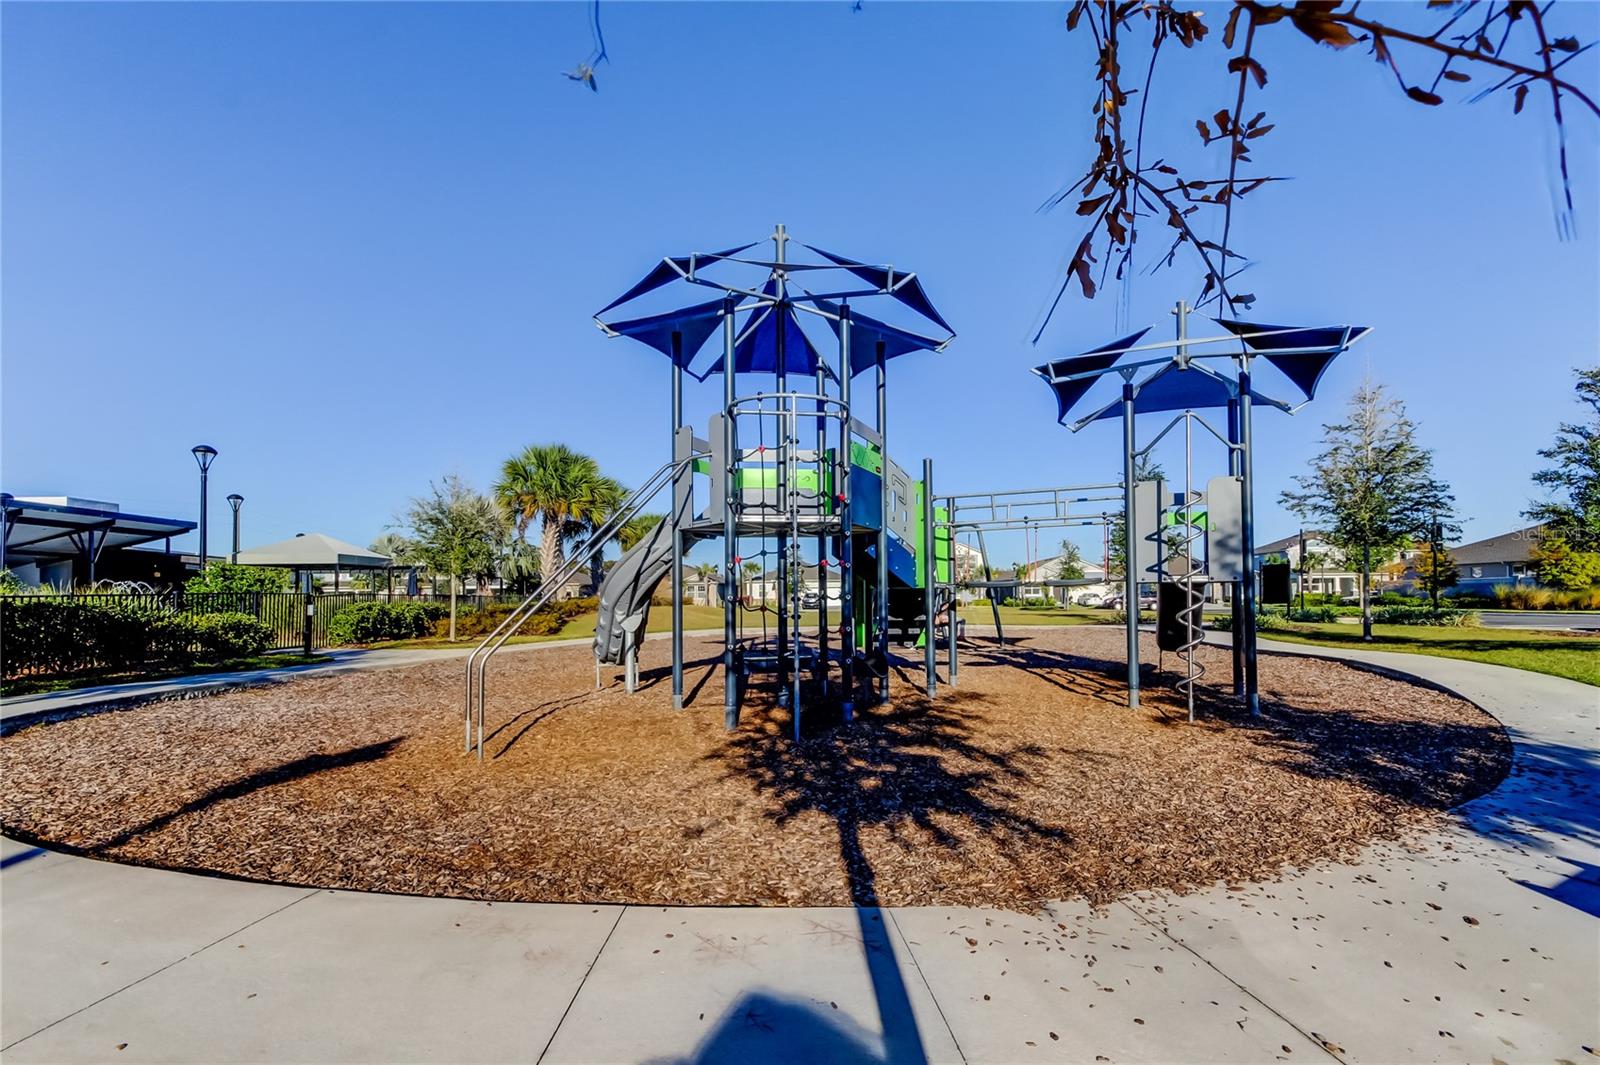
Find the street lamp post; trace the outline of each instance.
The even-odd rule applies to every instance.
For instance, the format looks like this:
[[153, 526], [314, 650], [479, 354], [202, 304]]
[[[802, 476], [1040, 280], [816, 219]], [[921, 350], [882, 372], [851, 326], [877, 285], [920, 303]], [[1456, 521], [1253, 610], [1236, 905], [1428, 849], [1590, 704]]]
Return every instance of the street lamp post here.
[[208, 470], [218, 453], [215, 448], [205, 444], [194, 446], [192, 451], [200, 470], [199, 556], [199, 568], [202, 575], [207, 567], [207, 504]]
[[244, 498], [239, 493], [233, 493], [226, 497], [232, 511], [232, 548], [230, 558], [231, 564], [237, 564], [237, 558], [240, 548], [240, 511]]
[[1434, 516], [1430, 530], [1432, 541], [1429, 546], [1431, 575], [1430, 600], [1433, 611], [1437, 613], [1439, 606], [1438, 600], [1439, 594], [1439, 563], [1438, 554], [1442, 537], [1442, 525], [1439, 518]]

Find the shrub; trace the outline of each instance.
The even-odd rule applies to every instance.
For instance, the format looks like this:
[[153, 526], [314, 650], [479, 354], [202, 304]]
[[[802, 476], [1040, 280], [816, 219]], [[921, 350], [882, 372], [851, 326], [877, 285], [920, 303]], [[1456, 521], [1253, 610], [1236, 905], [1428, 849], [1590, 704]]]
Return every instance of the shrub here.
[[[1259, 610], [1256, 617], [1256, 625], [1257, 631], [1285, 628], [1289, 619], [1282, 613], [1272, 610]], [[1216, 631], [1232, 631], [1232, 613], [1220, 613], [1209, 616], [1209, 627]]]
[[270, 626], [251, 615], [240, 612], [221, 612], [199, 616], [192, 624], [202, 659], [213, 661], [252, 657], [262, 654], [272, 642], [274, 633]]
[[[569, 620], [598, 609], [598, 599], [594, 597], [556, 601], [543, 607], [516, 627], [515, 635], [547, 636], [559, 632]], [[457, 638], [487, 636], [499, 626], [518, 604], [496, 603], [458, 613], [457, 624]], [[448, 610], [433, 622], [433, 633], [437, 636], [447, 636], [449, 631]]]
[[1037, 597], [1031, 596], [1024, 599], [1021, 604], [1024, 609], [1047, 609], [1055, 607], [1057, 605], [1055, 601], [1047, 597]]
[[273, 633], [268, 626], [247, 614], [223, 613], [193, 618], [156, 606], [58, 598], [28, 597], [3, 603], [4, 675], [64, 675], [95, 670], [119, 672], [157, 663], [185, 667], [197, 661], [215, 661], [260, 654], [269, 644]]
[[282, 592], [290, 590], [292, 575], [289, 569], [274, 567], [246, 566], [218, 560], [208, 564], [203, 572], [189, 579], [184, 586], [187, 593], [236, 592]]
[[976, 598], [970, 601], [967, 605], [971, 608], [990, 608], [991, 602], [989, 598], [986, 597], [982, 598]]
[[1291, 609], [1288, 613], [1288, 619], [1295, 622], [1326, 623], [1334, 622], [1341, 614], [1338, 608], [1324, 605], [1315, 607], [1309, 606], [1304, 609]]
[[1491, 593], [1497, 606], [1509, 609], [1546, 609], [1552, 606], [1555, 600], [1555, 596], [1552, 590], [1538, 586], [1506, 585], [1502, 584], [1494, 586]]
[[387, 602], [374, 600], [351, 603], [340, 609], [329, 621], [326, 635], [332, 645], [363, 644], [391, 640], [412, 639], [429, 635], [436, 620], [447, 613], [448, 608], [441, 604], [405, 601]]
[[1448, 607], [1441, 607], [1436, 611], [1430, 607], [1412, 606], [1387, 606], [1373, 610], [1373, 621], [1379, 624], [1425, 626], [1445, 626], [1456, 627], [1476, 624], [1477, 616], [1474, 612]]
[[1567, 609], [1590, 610], [1600, 610], [1600, 586], [1594, 586], [1587, 589], [1568, 593]]

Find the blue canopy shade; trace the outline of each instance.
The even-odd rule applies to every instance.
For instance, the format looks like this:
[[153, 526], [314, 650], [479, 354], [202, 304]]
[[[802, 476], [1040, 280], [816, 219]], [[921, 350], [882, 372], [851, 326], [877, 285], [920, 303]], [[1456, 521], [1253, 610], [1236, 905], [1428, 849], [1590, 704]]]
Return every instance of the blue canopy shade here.
[[936, 310], [916, 277], [908, 272], [899, 274], [891, 290], [890, 272], [887, 268], [863, 264], [808, 244], [806, 247], [881, 290], [885, 290], [892, 296], [953, 335], [954, 331]]
[[664, 353], [679, 366], [687, 368], [710, 335], [718, 328], [721, 322], [725, 300], [719, 299], [677, 310], [604, 326], [611, 333], [629, 336]]
[[[777, 373], [777, 340], [780, 320], [784, 331], [784, 372], [800, 375], [815, 375], [820, 355], [801, 329], [791, 307], [766, 306], [757, 309], [736, 340], [734, 369], [739, 373], [757, 372]], [[708, 369], [693, 376], [702, 381], [723, 369], [725, 357], [720, 357]]]
[[[876, 365], [880, 344], [885, 361], [913, 351], [938, 350], [947, 342], [915, 334], [851, 310], [851, 347], [850, 372], [852, 377]], [[815, 302], [820, 309], [835, 315], [841, 313], [841, 306], [818, 298]], [[828, 322], [836, 335], [841, 334], [842, 326], [838, 320], [829, 317]]]
[[690, 256], [665, 258], [659, 263], [642, 279], [622, 295], [596, 313], [596, 317], [624, 303], [682, 277], [690, 271], [692, 265], [697, 267], [700, 261], [710, 261], [729, 257], [754, 246], [753, 242], [720, 252]]
[[1313, 398], [1321, 377], [1333, 360], [1353, 343], [1371, 330], [1369, 326], [1293, 327], [1254, 323], [1225, 319], [1214, 319], [1220, 326], [1240, 337], [1245, 345], [1255, 351], [1292, 381], [1309, 400]]
[[[1136, 414], [1166, 411], [1194, 410], [1223, 407], [1238, 394], [1237, 382], [1199, 363], [1192, 363], [1184, 370], [1175, 361], [1162, 367], [1136, 386], [1134, 409]], [[1077, 422], [1079, 426], [1098, 420], [1120, 417], [1122, 413], [1121, 398]], [[1261, 402], [1287, 412], [1292, 410], [1291, 405], [1265, 395], [1252, 388], [1250, 394], [1254, 401]]]
[[1098, 377], [1088, 377], [1071, 381], [1057, 381], [1052, 379], [1109, 368], [1129, 349], [1136, 345], [1152, 327], [1146, 327], [1137, 332], [1082, 354], [1054, 361], [1035, 368], [1035, 372], [1047, 381], [1056, 397], [1058, 405], [1058, 423], [1063, 422], [1071, 409], [1097, 382]]

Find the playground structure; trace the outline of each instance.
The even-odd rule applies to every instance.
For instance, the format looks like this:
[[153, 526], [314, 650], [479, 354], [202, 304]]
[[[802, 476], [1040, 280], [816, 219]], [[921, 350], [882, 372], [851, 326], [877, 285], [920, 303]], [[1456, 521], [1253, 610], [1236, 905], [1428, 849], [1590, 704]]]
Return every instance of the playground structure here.
[[[954, 336], [913, 272], [854, 260], [806, 244], [807, 259], [793, 259], [787, 230], [780, 224], [773, 232], [771, 257], [750, 256], [757, 241], [720, 252], [663, 258], [643, 279], [595, 315], [607, 335], [632, 337], [670, 358], [672, 455], [544, 586], [551, 590], [530, 596], [469, 656], [465, 679], [465, 741], [482, 755], [486, 664], [507, 639], [659, 492], [671, 488], [668, 516], [609, 570], [601, 589], [595, 644], [596, 666], [621, 663], [631, 691], [652, 597], [665, 579], [672, 599], [672, 705], [683, 702], [682, 562], [689, 546], [704, 539], [722, 539], [721, 595], [724, 611], [725, 725], [736, 728], [743, 693], [758, 678], [769, 677], [799, 736], [806, 704], [835, 704], [846, 721], [859, 701], [888, 698], [890, 641], [925, 644], [931, 664], [937, 620], [954, 590], [945, 516], [933, 498], [931, 460], [917, 479], [888, 455], [887, 362], [908, 352], [942, 350]], [[676, 282], [715, 290], [714, 299], [641, 317], [606, 320], [611, 312]], [[720, 378], [723, 402], [701, 438], [683, 419], [685, 376], [700, 382]], [[941, 334], [929, 337], [862, 313], [851, 304], [873, 297], [908, 310]], [[741, 593], [745, 564], [776, 585], [775, 602]], [[872, 373], [871, 421], [856, 417], [852, 387], [857, 376]], [[802, 326], [802, 318], [833, 332], [832, 361]], [[720, 332], [720, 356], [701, 370], [696, 362], [702, 348]], [[749, 390], [744, 383], [758, 375], [773, 380], [772, 387]], [[814, 590], [805, 581], [808, 552], [817, 578]]]
[[[1181, 682], [1191, 721], [1194, 716], [1194, 686], [1199, 677], [1194, 652], [1201, 640], [1201, 612], [1207, 583], [1230, 585], [1234, 693], [1255, 717], [1259, 712], [1254, 554], [1253, 410], [1258, 402], [1290, 414], [1313, 399], [1321, 377], [1334, 359], [1371, 331], [1365, 326], [1300, 327], [1269, 325], [1217, 318], [1222, 335], [1189, 337], [1190, 306], [1180, 301], [1175, 308], [1175, 339], [1140, 343], [1152, 327], [1075, 356], [1050, 362], [1033, 369], [1054, 392], [1062, 425], [1099, 379], [1114, 375], [1121, 380], [1121, 396], [1070, 423], [1075, 433], [1096, 421], [1119, 418], [1122, 422], [1124, 543], [1128, 706], [1139, 706], [1138, 592], [1142, 583], [1157, 585], [1157, 646], [1183, 655], [1187, 669]], [[1184, 429], [1184, 486], [1182, 494], [1169, 493], [1163, 480], [1139, 480], [1137, 463], [1181, 423]], [[1193, 430], [1198, 424], [1227, 449], [1227, 474], [1209, 479], [1203, 492], [1195, 488]], [[1274, 367], [1305, 396], [1295, 405], [1263, 394], [1253, 384], [1253, 363], [1258, 357]], [[1136, 422], [1138, 414], [1171, 413], [1167, 423], [1140, 447]], [[1200, 412], [1213, 409], [1226, 410], [1226, 431], [1220, 433]], [[1232, 375], [1207, 364], [1210, 359], [1232, 365]]]
[[[1179, 304], [1176, 340], [1140, 345], [1147, 329], [1092, 351], [1036, 368], [1057, 396], [1060, 422], [1103, 374], [1122, 377], [1122, 397], [1071, 426], [1122, 416], [1125, 472], [1120, 483], [937, 496], [929, 458], [916, 478], [889, 455], [886, 363], [902, 354], [943, 350], [955, 336], [913, 273], [855, 260], [807, 244], [808, 258], [792, 258], [786, 229], [778, 225], [769, 258], [751, 254], [758, 241], [717, 252], [666, 257], [594, 318], [606, 335], [641, 341], [670, 359], [670, 456], [569, 559], [472, 651], [465, 666], [464, 747], [483, 758], [487, 668], [496, 651], [662, 491], [669, 491], [669, 514], [609, 569], [600, 589], [594, 648], [597, 687], [602, 664], [621, 665], [632, 693], [651, 602], [664, 579], [670, 588], [672, 706], [683, 708], [683, 570], [686, 551], [701, 540], [722, 540], [724, 726], [736, 728], [745, 691], [766, 677], [799, 739], [806, 706], [832, 706], [849, 722], [857, 705], [889, 699], [890, 642], [922, 647], [928, 697], [937, 695], [937, 644], [943, 635], [952, 685], [959, 670], [955, 538], [975, 533], [986, 573], [966, 586], [995, 587], [984, 532], [1124, 523], [1129, 706], [1139, 701], [1139, 589], [1158, 584], [1162, 649], [1182, 653], [1191, 717], [1204, 584], [1233, 584], [1235, 693], [1257, 712], [1251, 530], [1251, 401], [1293, 411], [1293, 406], [1261, 395], [1250, 385], [1251, 359], [1260, 353], [1311, 397], [1326, 364], [1367, 331], [1363, 328], [1305, 329], [1219, 320], [1227, 336], [1189, 339], [1186, 306]], [[1186, 429], [1185, 491], [1174, 497], [1162, 483], [1136, 480], [1135, 464], [1181, 421]], [[1192, 484], [1192, 428], [1198, 422], [1228, 447], [1228, 472], [1197, 493]], [[637, 317], [607, 320], [620, 307], [683, 284], [714, 290], [715, 298]], [[684, 419], [685, 377], [721, 383], [721, 402], [701, 437]], [[907, 310], [941, 335], [929, 336], [859, 312], [851, 300]], [[1142, 448], [1136, 447], [1135, 415], [1155, 411], [1181, 412]], [[1226, 406], [1228, 433], [1217, 433], [1198, 411]], [[869, 402], [855, 403], [854, 379], [872, 372]], [[1233, 359], [1236, 378], [1200, 363], [1204, 359]], [[817, 344], [801, 322], [832, 333], [832, 343]], [[1123, 356], [1169, 349], [1176, 353], [1122, 363]], [[761, 594], [746, 593], [745, 566], [752, 568]], [[752, 375], [772, 379], [772, 387], [748, 390]], [[871, 421], [856, 416], [857, 406], [872, 408]], [[816, 587], [805, 580], [809, 552]]]

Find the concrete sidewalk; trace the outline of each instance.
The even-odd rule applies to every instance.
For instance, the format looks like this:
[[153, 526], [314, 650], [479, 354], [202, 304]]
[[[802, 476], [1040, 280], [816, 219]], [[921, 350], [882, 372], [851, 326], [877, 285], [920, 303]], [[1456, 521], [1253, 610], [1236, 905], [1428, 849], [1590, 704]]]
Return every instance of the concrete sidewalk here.
[[283, 1061], [814, 1062], [1251, 1061], [1583, 1061], [1600, 1042], [1600, 776], [1595, 689], [1557, 678], [1454, 660], [1343, 651], [1329, 653], [1415, 674], [1463, 693], [1505, 721], [1518, 745], [1511, 778], [1417, 848], [1374, 847], [1356, 864], [1324, 864], [1264, 886], [1125, 900], [1098, 913], [1072, 902], [1032, 915], [973, 909], [735, 909], [497, 904], [285, 888], [113, 865], [5, 843], [0, 851], [0, 1055], [7, 1061]]

